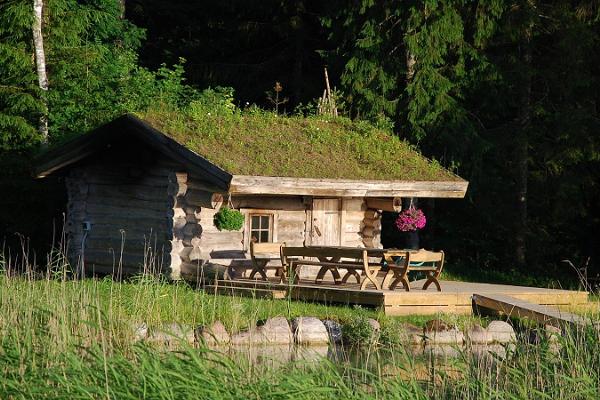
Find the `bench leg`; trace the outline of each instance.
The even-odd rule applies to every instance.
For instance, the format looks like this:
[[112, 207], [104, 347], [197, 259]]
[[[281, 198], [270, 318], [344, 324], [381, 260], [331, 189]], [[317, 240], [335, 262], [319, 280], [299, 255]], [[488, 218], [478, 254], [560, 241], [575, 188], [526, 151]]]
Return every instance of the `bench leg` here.
[[436, 290], [442, 292], [441, 287], [438, 278], [440, 274], [436, 271], [433, 273], [429, 273], [427, 277], [427, 279], [422, 289], [423, 290], [427, 290], [427, 289], [432, 282], [436, 287], [438, 289]]
[[326, 273], [329, 271], [331, 272], [334, 279], [335, 284], [338, 285], [342, 283], [342, 280], [340, 275], [336, 267], [323, 266], [320, 269], [315, 280], [315, 284], [321, 283]]
[[407, 292], [410, 291], [410, 285], [408, 279], [408, 269], [404, 269], [400, 270], [399, 269], [395, 269], [393, 270], [394, 274], [394, 279], [390, 285], [388, 290], [393, 290], [397, 287], [399, 283], [402, 283], [403, 287]]
[[254, 268], [251, 272], [249, 276], [249, 279], [255, 279], [255, 275], [258, 273], [261, 277], [262, 280], [267, 281], [268, 279], [265, 272], [263, 268]]
[[377, 280], [376, 276], [379, 269], [376, 269], [372, 270], [368, 268], [365, 268], [364, 273], [365, 271], [365, 277], [362, 282], [360, 288], [362, 290], [364, 290], [369, 282], [370, 282], [374, 285], [377, 290], [381, 290], [381, 286]]
[[342, 279], [342, 283], [347, 283], [348, 279], [352, 276], [354, 276], [358, 284], [362, 283], [361, 282], [361, 277], [359, 273], [356, 270], [350, 269], [349, 268], [347, 273], [346, 273]]

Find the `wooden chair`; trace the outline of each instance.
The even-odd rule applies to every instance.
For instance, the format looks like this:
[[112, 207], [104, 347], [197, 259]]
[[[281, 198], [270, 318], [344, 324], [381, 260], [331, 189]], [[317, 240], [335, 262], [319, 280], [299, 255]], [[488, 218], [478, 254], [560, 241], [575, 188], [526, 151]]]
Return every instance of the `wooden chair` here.
[[433, 283], [436, 287], [438, 291], [442, 290], [438, 279], [442, 272], [444, 261], [444, 251], [434, 252], [422, 249], [415, 252], [391, 250], [384, 253], [384, 258], [387, 264], [387, 272], [383, 282], [382, 287], [393, 290], [401, 283], [406, 291], [410, 291], [410, 285], [408, 279], [408, 273], [411, 271], [421, 271], [426, 273], [426, 281], [422, 289], [425, 290]]
[[266, 273], [267, 269], [276, 269], [276, 274], [282, 281], [284, 276], [283, 265], [269, 265], [270, 261], [280, 261], [281, 247], [285, 246], [285, 242], [260, 243], [250, 242], [250, 252], [253, 268], [250, 273], [249, 278], [254, 279], [257, 273], [261, 276], [262, 280], [268, 281]]

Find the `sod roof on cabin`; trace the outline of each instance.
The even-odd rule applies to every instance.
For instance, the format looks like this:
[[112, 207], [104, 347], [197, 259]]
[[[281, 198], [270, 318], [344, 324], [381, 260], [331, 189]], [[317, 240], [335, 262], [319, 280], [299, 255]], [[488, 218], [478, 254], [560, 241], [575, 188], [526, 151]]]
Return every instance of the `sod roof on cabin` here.
[[265, 112], [215, 116], [206, 115], [201, 118], [195, 118], [179, 113], [153, 111], [136, 114], [155, 128], [233, 175], [251, 175], [308, 178], [430, 181], [462, 181], [462, 179], [436, 163], [422, 156], [410, 144], [364, 122], [354, 122], [344, 118], [304, 117], [284, 117]]

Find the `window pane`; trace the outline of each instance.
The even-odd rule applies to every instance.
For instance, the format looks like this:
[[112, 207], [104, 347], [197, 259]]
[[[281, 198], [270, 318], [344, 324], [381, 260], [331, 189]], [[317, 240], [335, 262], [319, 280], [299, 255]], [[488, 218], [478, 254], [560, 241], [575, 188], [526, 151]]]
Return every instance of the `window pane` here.
[[261, 231], [260, 234], [260, 242], [268, 242], [269, 240], [269, 232], [267, 231]]
[[261, 216], [261, 229], [269, 229], [269, 223], [270, 217], [268, 216]]
[[251, 229], [259, 229], [260, 225], [260, 217], [258, 216], [252, 216], [251, 223]]

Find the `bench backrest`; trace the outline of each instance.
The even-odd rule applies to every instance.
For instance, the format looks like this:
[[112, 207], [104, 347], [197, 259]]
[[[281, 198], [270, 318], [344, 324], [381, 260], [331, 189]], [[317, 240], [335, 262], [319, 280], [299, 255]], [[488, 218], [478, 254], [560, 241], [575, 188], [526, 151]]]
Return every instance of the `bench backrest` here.
[[409, 260], [412, 264], [412, 262], [443, 262], [444, 258], [444, 251], [436, 252], [430, 251], [422, 249], [416, 252], [409, 252]]
[[255, 258], [256, 256], [267, 255], [271, 255], [278, 256], [280, 253], [280, 249], [285, 246], [285, 242], [268, 242], [260, 243], [250, 242], [250, 250], [251, 258]]
[[282, 262], [285, 262], [286, 257], [325, 257], [330, 258], [332, 257], [348, 259], [362, 260], [367, 258], [367, 250], [359, 248], [354, 249], [354, 248], [343, 249], [333, 248], [307, 247], [289, 247], [285, 246], [281, 248], [281, 254]]

